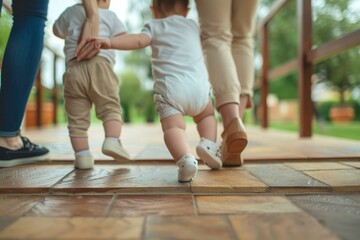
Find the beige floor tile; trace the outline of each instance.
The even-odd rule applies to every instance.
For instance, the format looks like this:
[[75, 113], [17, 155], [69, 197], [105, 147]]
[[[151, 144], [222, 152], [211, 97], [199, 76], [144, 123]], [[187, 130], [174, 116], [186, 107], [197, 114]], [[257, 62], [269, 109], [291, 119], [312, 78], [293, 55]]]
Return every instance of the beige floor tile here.
[[308, 171], [317, 170], [326, 170], [345, 169], [352, 169], [352, 167], [336, 162], [299, 162], [295, 163], [284, 163], [285, 165], [290, 167], [296, 170], [303, 171], [310, 170]]
[[360, 233], [359, 222], [360, 224], [360, 193], [350, 193], [348, 194], [337, 194], [301, 195], [289, 195], [287, 198], [308, 213], [318, 220], [321, 224], [330, 229], [342, 239], [359, 239]]
[[20, 216], [24, 214], [28, 211], [39, 202], [44, 198], [42, 196], [20, 195], [0, 195], [0, 217], [3, 216]]
[[236, 171], [238, 170], [230, 171], [199, 171], [196, 176], [190, 184], [192, 192], [198, 193], [199, 192], [210, 193], [217, 192], [215, 193], [228, 192], [265, 192], [268, 190], [268, 186], [250, 174], [246, 171]]
[[161, 160], [159, 159], [171, 160], [173, 159], [166, 147], [167, 146], [163, 143], [164, 144], [147, 144], [147, 145], [143, 150], [143, 151], [136, 155], [135, 158], [138, 160], [149, 159], [149, 156], [151, 156], [151, 159], [156, 159]]
[[23, 192], [28, 193], [48, 192], [52, 186], [58, 182], [68, 174], [73, 171], [73, 165], [23, 165], [10, 168], [4, 168], [0, 169], [0, 192], [5, 193], [10, 193], [14, 192], [19, 193]]
[[0, 232], [1, 234], [2, 230], [14, 223], [19, 217], [20, 216], [8, 216], [4, 217], [0, 217]]
[[39, 216], [48, 217], [53, 216], [60, 217], [100, 217], [105, 216], [106, 211], [110, 205], [113, 196], [99, 196], [83, 195], [85, 196], [77, 195], [68, 195], [66, 196], [47, 196], [39, 203], [26, 213], [27, 216]]
[[72, 218], [56, 217], [52, 218], [48, 217], [22, 217], [4, 229], [0, 234], [0, 239], [87, 239], [141, 239], [142, 228], [144, 219], [142, 217], [130, 218], [84, 218], [78, 217]]
[[332, 240], [339, 239], [335, 234], [320, 224], [313, 218], [303, 213], [281, 213], [279, 214], [266, 214], [244, 215], [238, 215], [229, 217], [233, 227], [237, 235], [238, 239], [261, 240], [265, 239], [284, 240], [292, 239], [293, 240], [317, 240], [321, 239]]
[[354, 170], [332, 170], [310, 171], [305, 171], [306, 174], [314, 178], [331, 186], [332, 189], [336, 191], [360, 191], [360, 170], [356, 169], [352, 169]]
[[195, 239], [204, 240], [202, 239], [210, 240], [214, 239], [215, 240], [222, 239], [220, 240], [234, 239], [229, 231], [229, 227], [227, 221], [224, 217], [208, 216], [195, 216], [191, 217], [187, 216], [181, 217], [170, 217], [150, 216], [147, 220], [145, 228], [146, 230], [144, 239]]
[[132, 193], [137, 192], [157, 192], [161, 191], [178, 192], [190, 192], [189, 183], [179, 183], [177, 177], [177, 167], [174, 165], [160, 165], [156, 164], [148, 165], [122, 165], [97, 165], [93, 170], [77, 170], [65, 178], [61, 183], [57, 184], [54, 188], [55, 191], [66, 192], [98, 192], [111, 191]]
[[306, 156], [300, 151], [283, 151], [280, 146], [271, 146], [270, 147], [268, 143], [267, 144], [263, 144], [251, 147], [251, 145], [248, 146], [243, 153], [244, 155], [245, 160], [257, 160], [268, 160], [289, 159], [306, 159]]
[[265, 183], [270, 186], [272, 192], [299, 192], [330, 191], [330, 187], [325, 184], [314, 179], [302, 173], [282, 164], [277, 164], [245, 164], [244, 168], [259, 179], [260, 179]]
[[[321, 136], [314, 136], [311, 138], [299, 138], [298, 134], [270, 129], [265, 130], [257, 127], [247, 126], [247, 134], [251, 137], [248, 145], [244, 152], [245, 162], [258, 161], [298, 160], [311, 161], [315, 159], [324, 159], [355, 158], [359, 159], [360, 155], [359, 141], [332, 138]], [[124, 146], [132, 157], [136, 159], [156, 159], [162, 157], [171, 158], [163, 142], [161, 124], [156, 124], [124, 124], [121, 138]], [[65, 124], [54, 127], [50, 127], [41, 129], [25, 129], [25, 134], [34, 142], [44, 145], [50, 149], [54, 160], [75, 159], [72, 151], [68, 136], [68, 132]], [[104, 135], [101, 124], [92, 124], [89, 130], [89, 139], [92, 151], [97, 158], [95, 160], [110, 159], [101, 153], [101, 145], [103, 140], [100, 136]], [[189, 123], [187, 126], [187, 137], [193, 151], [199, 139], [195, 124]], [[221, 124], [219, 124], [219, 136], [222, 130]]]
[[360, 169], [360, 161], [345, 161], [341, 163], [357, 168]]
[[200, 160], [199, 159], [198, 165], [198, 169], [199, 171], [204, 170], [212, 170]]
[[166, 194], [168, 195], [119, 195], [113, 205], [109, 214], [109, 216], [123, 216], [135, 216], [158, 215], [190, 215], [190, 216], [195, 214], [192, 195], [172, 195]]
[[226, 214], [249, 213], [276, 213], [293, 212], [297, 212], [302, 211], [292, 203], [284, 197], [280, 196], [256, 195], [258, 196], [251, 195], [247, 196], [195, 196], [199, 214]]
[[213, 170], [208, 166], [205, 164], [200, 160], [199, 161], [198, 170], [201, 171], [205, 170], [206, 171], [210, 171], [208, 170], [215, 171], [243, 171], [244, 169], [244, 167], [242, 166], [236, 166], [226, 167], [222, 167], [222, 168], [217, 170]]

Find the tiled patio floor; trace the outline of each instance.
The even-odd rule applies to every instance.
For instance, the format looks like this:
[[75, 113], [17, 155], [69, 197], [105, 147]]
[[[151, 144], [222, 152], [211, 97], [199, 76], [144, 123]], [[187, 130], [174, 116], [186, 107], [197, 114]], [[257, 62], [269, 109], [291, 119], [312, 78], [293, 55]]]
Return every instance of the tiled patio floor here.
[[[224, 168], [218, 171], [212, 171], [202, 164], [196, 178], [190, 183], [178, 183], [177, 178], [177, 169], [163, 143], [160, 125], [130, 125], [123, 128], [122, 142], [135, 161], [116, 162], [100, 153], [104, 133], [99, 126], [92, 127], [90, 133], [91, 148], [97, 160], [94, 170], [74, 170], [72, 165], [73, 157], [65, 126], [38, 130], [29, 130], [24, 133], [33, 141], [44, 144], [52, 150], [52, 161], [17, 167], [0, 169], [0, 239], [262, 239], [360, 239], [360, 142], [315, 136], [313, 139], [300, 139], [294, 134], [249, 128], [249, 145], [244, 153], [246, 163], [244, 167]], [[188, 135], [193, 151], [198, 141], [194, 125], [189, 125]]]

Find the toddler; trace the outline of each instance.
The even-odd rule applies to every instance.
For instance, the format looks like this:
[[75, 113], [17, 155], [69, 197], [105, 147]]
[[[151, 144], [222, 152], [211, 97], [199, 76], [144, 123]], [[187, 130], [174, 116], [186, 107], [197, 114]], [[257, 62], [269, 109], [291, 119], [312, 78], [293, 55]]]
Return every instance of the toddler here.
[[[68, 120], [68, 127], [71, 143], [75, 153], [75, 167], [79, 169], [88, 169], [93, 168], [94, 163], [94, 159], [89, 149], [87, 131], [90, 125], [90, 111], [94, 103], [95, 106], [96, 116], [102, 120], [105, 133], [105, 139], [102, 146], [102, 152], [106, 155], [110, 156], [117, 160], [126, 159], [130, 159], [129, 155], [123, 147], [119, 139], [122, 127], [121, 108], [119, 97], [119, 82], [116, 75], [113, 70], [113, 66], [115, 62], [115, 52], [111, 50], [101, 50], [97, 56], [89, 60], [78, 62], [75, 58], [75, 53], [85, 17], [85, 11], [82, 4], [77, 4], [66, 9], [55, 22], [53, 29], [55, 35], [65, 40], [65, 45], [64, 50], [66, 58], [66, 71], [63, 77], [65, 109]], [[109, 38], [125, 34], [127, 30], [122, 23], [113, 12], [109, 10], [110, 0], [97, 0], [99, 11], [99, 36]]]
[[198, 155], [205, 163], [213, 169], [220, 169], [222, 164], [219, 154], [219, 149], [216, 143], [217, 129], [217, 124], [214, 114], [214, 110], [210, 95], [211, 89], [201, 47], [198, 26], [194, 21], [186, 18], [188, 10], [188, 0], [154, 0], [151, 9], [155, 19], [145, 25], [141, 33], [137, 34], [131, 34], [110, 38], [100, 38], [92, 40], [95, 47], [105, 49], [132, 50], [151, 46], [153, 75], [155, 80], [154, 87], [154, 99], [161, 121], [165, 144], [179, 168], [178, 173], [178, 181], [183, 182], [190, 182], [195, 176], [198, 169], [197, 161], [191, 153], [185, 134], [186, 125], [183, 116], [187, 115], [192, 116], [196, 124], [201, 140], [196, 149]]

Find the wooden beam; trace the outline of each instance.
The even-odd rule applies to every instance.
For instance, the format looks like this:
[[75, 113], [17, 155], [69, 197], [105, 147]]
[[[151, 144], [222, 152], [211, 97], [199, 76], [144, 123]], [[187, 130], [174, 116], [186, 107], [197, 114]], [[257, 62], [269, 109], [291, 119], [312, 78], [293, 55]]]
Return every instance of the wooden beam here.
[[261, 98], [260, 102], [261, 110], [261, 117], [260, 115], [261, 122], [261, 126], [264, 128], [268, 128], [268, 115], [267, 98], [269, 91], [268, 81], [269, 59], [269, 47], [268, 38], [269, 40], [268, 31], [268, 26], [269, 25], [265, 24], [262, 29], [261, 34], [261, 46], [263, 62], [262, 64], [261, 83]]
[[289, 2], [288, 0], [279, 0], [273, 4], [270, 9], [269, 12], [259, 24], [259, 28], [258, 29], [260, 33], [261, 31], [261, 29], [264, 28], [265, 25], [269, 25], [268, 24], [272, 19], [285, 5], [285, 4]]
[[41, 81], [41, 67], [39, 66], [36, 79], [36, 117], [36, 125], [39, 127], [43, 126], [42, 125], [42, 116], [43, 104], [42, 100], [43, 92], [43, 87]]
[[311, 49], [312, 45], [312, 11], [311, 0], [298, 0], [298, 11], [299, 37], [298, 44], [299, 42], [298, 55], [298, 63], [299, 75], [298, 79], [299, 89], [299, 112], [300, 124], [299, 133], [300, 137], [312, 137], [312, 121], [313, 115], [311, 95], [311, 84], [312, 68], [312, 64], [308, 61], [307, 54]]
[[293, 59], [271, 70], [270, 71], [268, 74], [268, 79], [271, 80], [275, 79], [275, 78], [283, 76], [288, 74], [296, 70], [297, 70], [298, 64], [298, 59]]
[[54, 54], [53, 65], [53, 83], [54, 85], [52, 90], [53, 94], [52, 102], [53, 108], [53, 120], [52, 120], [55, 125], [58, 123], [57, 118], [58, 120], [58, 116], [57, 112], [58, 108], [58, 100], [59, 96], [58, 95], [58, 87], [56, 79], [57, 77], [57, 60], [58, 58], [56, 54]]
[[360, 29], [358, 29], [342, 37], [328, 42], [314, 49], [309, 51], [307, 60], [312, 63], [315, 63], [328, 58], [334, 55], [351, 48], [360, 45]]

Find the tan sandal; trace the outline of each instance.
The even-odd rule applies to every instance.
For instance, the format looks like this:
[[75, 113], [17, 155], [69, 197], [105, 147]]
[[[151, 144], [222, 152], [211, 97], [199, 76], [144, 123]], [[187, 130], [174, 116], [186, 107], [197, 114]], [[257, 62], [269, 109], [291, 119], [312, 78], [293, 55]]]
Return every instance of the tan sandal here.
[[243, 163], [243, 159], [241, 153], [247, 145], [248, 141], [246, 132], [242, 122], [240, 118], [235, 118], [224, 131], [222, 134], [223, 142], [221, 148], [221, 157], [223, 162], [223, 166], [241, 166]]

